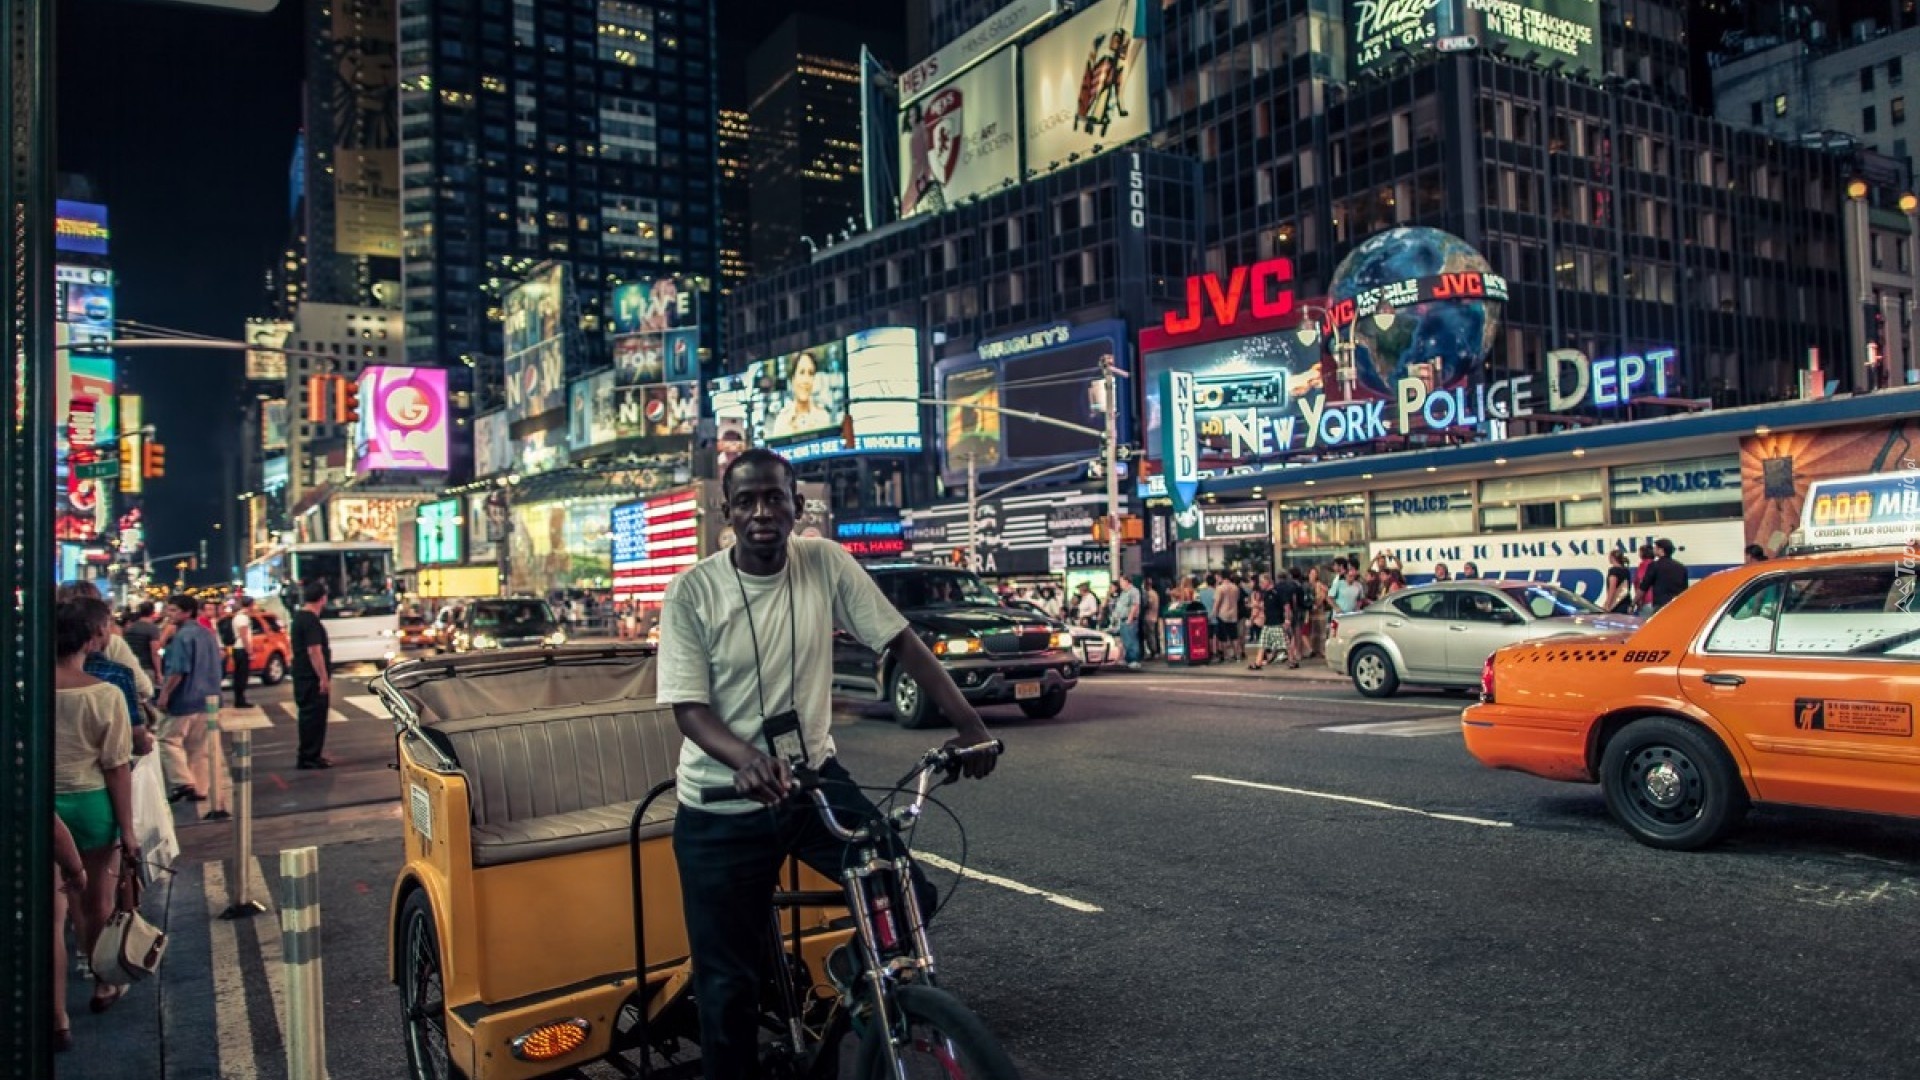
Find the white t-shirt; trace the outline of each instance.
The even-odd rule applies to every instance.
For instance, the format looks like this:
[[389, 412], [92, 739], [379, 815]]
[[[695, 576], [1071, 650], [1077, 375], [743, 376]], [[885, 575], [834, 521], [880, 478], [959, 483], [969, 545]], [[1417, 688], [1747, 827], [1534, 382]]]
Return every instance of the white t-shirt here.
[[252, 622], [248, 614], [243, 610], [237, 610], [232, 617], [231, 624], [236, 647], [250, 647], [251, 641]]
[[[710, 556], [677, 577], [668, 588], [661, 608], [657, 698], [660, 704], [706, 703], [737, 737], [766, 750], [760, 727], [765, 717], [791, 708], [799, 714], [808, 763], [816, 767], [833, 755], [831, 687], [835, 627], [844, 629], [870, 648], [880, 649], [908, 625], [861, 566], [840, 545], [825, 539], [796, 537], [789, 540], [787, 567], [779, 574], [761, 578], [736, 570], [728, 550]], [[741, 799], [705, 806], [698, 797], [699, 787], [730, 784], [734, 771], [688, 739], [683, 742], [677, 773], [677, 794], [682, 804], [723, 813], [746, 813], [760, 806]]]

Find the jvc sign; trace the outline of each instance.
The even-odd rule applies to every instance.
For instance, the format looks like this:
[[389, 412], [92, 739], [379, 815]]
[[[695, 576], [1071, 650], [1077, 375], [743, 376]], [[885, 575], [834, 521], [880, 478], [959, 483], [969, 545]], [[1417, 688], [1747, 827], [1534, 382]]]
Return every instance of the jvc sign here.
[[1183, 312], [1168, 311], [1163, 318], [1163, 330], [1170, 337], [1178, 337], [1198, 332], [1209, 315], [1220, 329], [1230, 328], [1247, 319], [1258, 321], [1285, 317], [1294, 311], [1293, 268], [1289, 259], [1278, 258], [1232, 269], [1224, 280], [1218, 274], [1208, 273], [1189, 277], [1186, 284], [1186, 305]]

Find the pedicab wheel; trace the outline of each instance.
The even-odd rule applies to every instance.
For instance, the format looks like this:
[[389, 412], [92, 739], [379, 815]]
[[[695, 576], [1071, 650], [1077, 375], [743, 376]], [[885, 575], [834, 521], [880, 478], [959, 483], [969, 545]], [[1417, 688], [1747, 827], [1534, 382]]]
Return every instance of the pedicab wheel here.
[[891, 677], [889, 697], [894, 717], [899, 726], [909, 729], [920, 729], [932, 726], [938, 717], [926, 695], [915, 679], [902, 668], [896, 666]]
[[1019, 1071], [986, 1025], [957, 999], [939, 989], [925, 986], [904, 986], [895, 991], [893, 1001], [904, 1037], [897, 1046], [903, 1073], [890, 1073], [881, 1031], [870, 1032], [862, 1042], [857, 1077], [874, 1080], [1019, 1080]]
[[410, 1080], [454, 1080], [461, 1075], [450, 1062], [446, 1033], [446, 1012], [440, 953], [431, 906], [424, 891], [414, 891], [402, 907], [400, 943], [401, 956], [400, 971], [404, 1039]]

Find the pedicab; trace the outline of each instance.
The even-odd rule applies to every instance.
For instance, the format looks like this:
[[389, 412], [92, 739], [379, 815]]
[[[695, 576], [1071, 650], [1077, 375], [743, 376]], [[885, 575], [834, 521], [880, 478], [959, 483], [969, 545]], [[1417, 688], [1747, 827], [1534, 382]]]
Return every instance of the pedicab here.
[[[682, 740], [669, 706], [657, 705], [651, 645], [542, 647], [417, 660], [395, 665], [371, 685], [395, 719], [406, 853], [390, 897], [389, 972], [399, 991], [409, 1076], [498, 1080], [585, 1075], [674, 1078], [699, 1075], [697, 1018], [691, 996], [691, 969], [671, 834], [676, 805], [672, 780]], [[871, 827], [842, 828], [814, 787], [809, 794], [837, 836], [849, 842], [848, 870], [838, 882], [790, 861], [769, 917], [768, 945], [781, 958], [764, 992], [762, 1068], [771, 1077], [839, 1078], [843, 1045], [861, 1077], [1012, 1078], [1018, 1073], [981, 1022], [935, 985], [935, 968], [920, 907], [906, 883], [910, 852], [876, 849], [874, 837], [916, 816], [937, 775], [955, 773], [956, 752], [932, 751], [903, 783], [919, 797]]]

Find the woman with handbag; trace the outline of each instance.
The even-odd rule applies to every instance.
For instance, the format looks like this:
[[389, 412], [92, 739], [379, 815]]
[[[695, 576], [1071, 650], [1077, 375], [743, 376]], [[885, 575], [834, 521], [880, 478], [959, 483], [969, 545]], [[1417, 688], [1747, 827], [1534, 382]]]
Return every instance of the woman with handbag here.
[[[58, 605], [55, 615], [54, 801], [56, 814], [73, 835], [88, 882], [74, 909], [73, 922], [79, 944], [88, 957], [113, 912], [121, 866], [137, 867], [140, 853], [134, 838], [131, 790], [132, 729], [121, 690], [85, 672], [88, 653], [100, 650], [110, 630], [111, 608], [101, 599], [78, 598]], [[95, 972], [96, 986], [89, 1008], [98, 1014], [118, 1001], [123, 988], [105, 981]]]

